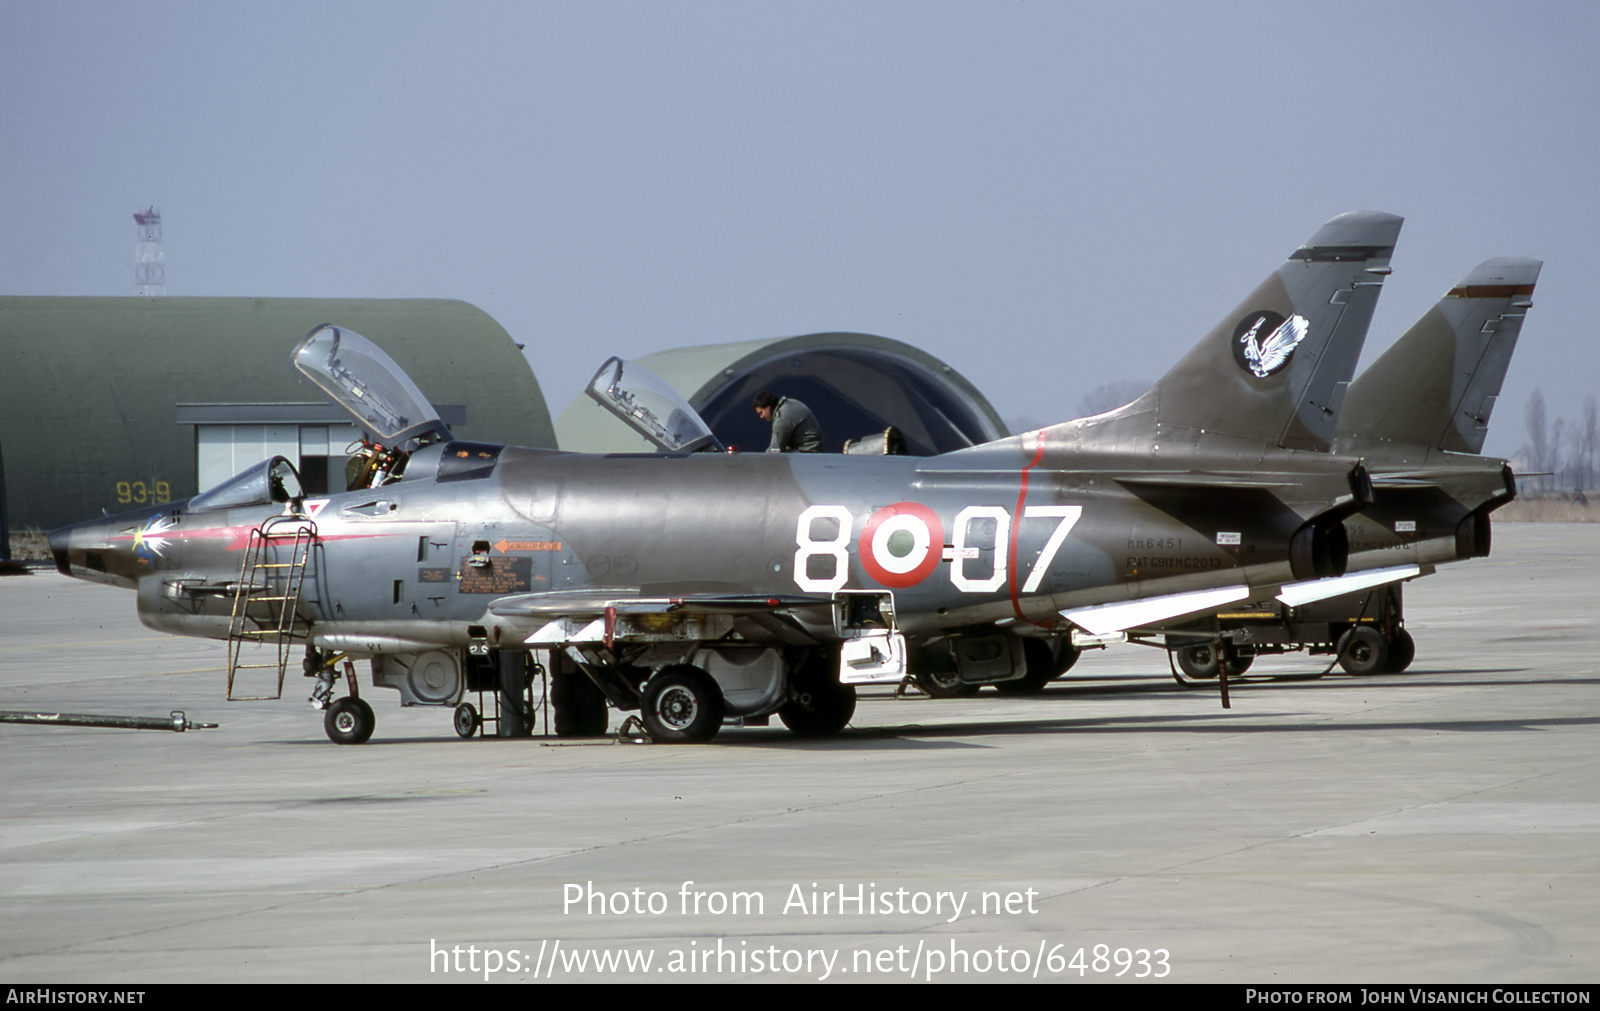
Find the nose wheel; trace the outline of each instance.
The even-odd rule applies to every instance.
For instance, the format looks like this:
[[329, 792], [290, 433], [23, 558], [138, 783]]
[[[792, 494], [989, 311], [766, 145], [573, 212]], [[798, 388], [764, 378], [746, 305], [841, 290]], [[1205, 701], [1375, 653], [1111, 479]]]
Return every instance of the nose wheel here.
[[[309, 644], [302, 664], [304, 676], [316, 679], [309, 700], [313, 708], [323, 710], [325, 734], [336, 744], [361, 744], [370, 739], [375, 727], [375, 716], [370, 706], [359, 698], [357, 682], [353, 664], [346, 653], [324, 653]], [[347, 680], [351, 694], [338, 699], [332, 698], [336, 683], [342, 676]]]
[[366, 742], [372, 735], [375, 725], [375, 717], [370, 706], [358, 697], [346, 696], [332, 703], [325, 712], [324, 723], [325, 731], [330, 740], [338, 744], [360, 744]]

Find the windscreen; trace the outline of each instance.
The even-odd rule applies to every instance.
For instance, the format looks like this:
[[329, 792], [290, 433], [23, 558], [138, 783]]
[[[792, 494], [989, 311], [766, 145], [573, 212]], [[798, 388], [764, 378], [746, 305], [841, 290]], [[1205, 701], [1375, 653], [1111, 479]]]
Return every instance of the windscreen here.
[[226, 508], [236, 508], [285, 502], [304, 496], [299, 477], [291, 463], [283, 456], [275, 456], [243, 471], [190, 500], [188, 509], [192, 512]]
[[448, 440], [451, 434], [423, 393], [387, 354], [361, 335], [337, 326], [324, 325], [312, 331], [290, 356], [294, 368], [350, 414], [382, 444], [392, 446], [433, 432]]
[[720, 451], [724, 448], [699, 415], [674, 389], [658, 376], [635, 363], [613, 357], [605, 362], [585, 390], [588, 395], [660, 448], [669, 452]]

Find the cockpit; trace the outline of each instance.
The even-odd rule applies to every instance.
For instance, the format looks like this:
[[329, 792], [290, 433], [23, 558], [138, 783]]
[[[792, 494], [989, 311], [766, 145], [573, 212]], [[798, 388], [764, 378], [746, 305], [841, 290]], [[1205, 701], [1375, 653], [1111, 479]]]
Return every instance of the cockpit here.
[[284, 456], [275, 456], [241, 472], [190, 500], [188, 510], [192, 512], [295, 502], [304, 498], [301, 481], [293, 465]]

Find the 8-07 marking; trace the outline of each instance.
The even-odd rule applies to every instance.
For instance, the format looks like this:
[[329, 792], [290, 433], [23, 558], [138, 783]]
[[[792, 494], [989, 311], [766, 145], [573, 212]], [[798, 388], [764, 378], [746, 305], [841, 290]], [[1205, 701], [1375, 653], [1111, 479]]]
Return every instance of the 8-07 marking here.
[[[857, 549], [868, 577], [883, 585], [901, 589], [916, 585], [931, 575], [943, 553], [943, 527], [936, 513], [920, 503], [900, 502], [875, 511], [865, 522]], [[949, 551], [951, 584], [961, 593], [994, 593], [1007, 583], [1014, 514], [1002, 506], [968, 506], [956, 514], [950, 528], [952, 535]], [[849, 548], [855, 517], [846, 505], [815, 504], [802, 511], [797, 519], [794, 580], [803, 591], [829, 593], [842, 588], [849, 578]], [[1022, 585], [1021, 593], [1035, 593], [1084, 509], [1078, 505], [1024, 506], [1022, 519], [1054, 519], [1056, 523]], [[971, 572], [974, 563], [981, 567], [984, 550], [973, 544], [973, 523], [993, 522], [994, 540], [989, 571]]]

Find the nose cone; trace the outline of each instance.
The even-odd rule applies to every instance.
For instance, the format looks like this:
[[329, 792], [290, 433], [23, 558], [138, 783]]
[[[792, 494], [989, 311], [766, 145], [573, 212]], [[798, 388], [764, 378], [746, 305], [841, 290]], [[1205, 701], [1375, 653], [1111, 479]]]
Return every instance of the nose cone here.
[[176, 523], [175, 510], [141, 510], [63, 527], [50, 532], [48, 539], [58, 571], [75, 578], [135, 589], [140, 578], [159, 568], [166, 568], [173, 547], [171, 529]]
[[72, 527], [63, 527], [50, 532], [48, 536], [49, 545], [58, 571], [64, 575], [72, 575], [68, 560], [68, 548]]

